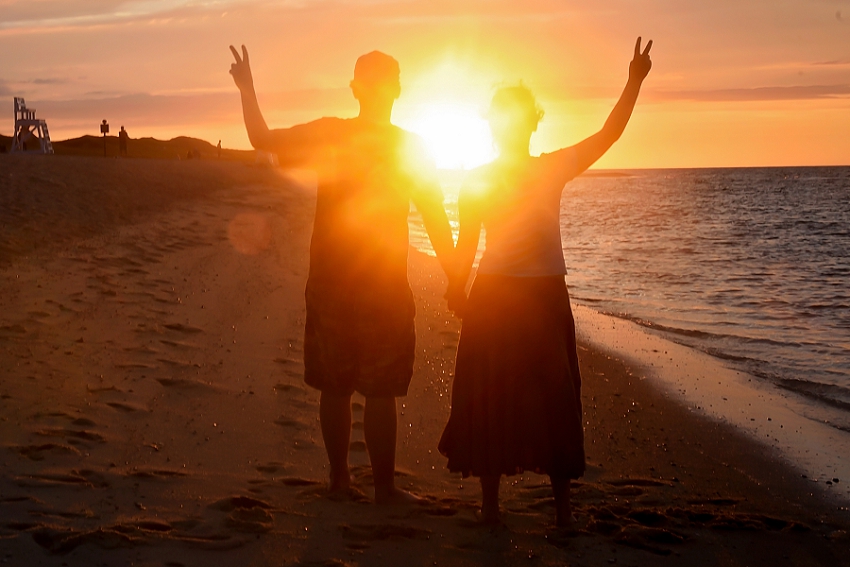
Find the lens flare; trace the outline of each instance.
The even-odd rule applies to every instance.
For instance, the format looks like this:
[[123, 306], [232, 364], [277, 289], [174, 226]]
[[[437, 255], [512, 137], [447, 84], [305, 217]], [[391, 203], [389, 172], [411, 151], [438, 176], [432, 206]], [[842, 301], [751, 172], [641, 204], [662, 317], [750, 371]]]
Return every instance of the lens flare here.
[[239, 253], [247, 255], [256, 255], [269, 247], [271, 240], [271, 229], [268, 220], [265, 216], [254, 213], [240, 213], [229, 223], [227, 232], [230, 243]]

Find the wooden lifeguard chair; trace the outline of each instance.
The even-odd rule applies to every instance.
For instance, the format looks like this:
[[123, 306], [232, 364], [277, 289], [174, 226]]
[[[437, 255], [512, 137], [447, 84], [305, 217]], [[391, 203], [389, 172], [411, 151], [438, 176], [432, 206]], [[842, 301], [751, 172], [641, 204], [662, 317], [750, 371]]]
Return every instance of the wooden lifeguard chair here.
[[[24, 152], [50, 154], [54, 153], [46, 120], [36, 118], [35, 109], [28, 109], [23, 98], [15, 96], [14, 101], [15, 125], [11, 152]], [[25, 150], [23, 146], [32, 140], [39, 142], [39, 150], [32, 147]]]

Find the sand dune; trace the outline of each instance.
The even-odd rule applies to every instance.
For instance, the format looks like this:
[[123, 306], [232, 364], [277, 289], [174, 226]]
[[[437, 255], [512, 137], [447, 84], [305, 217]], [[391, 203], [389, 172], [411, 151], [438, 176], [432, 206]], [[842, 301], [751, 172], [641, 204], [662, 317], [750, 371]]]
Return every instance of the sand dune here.
[[582, 344], [589, 470], [573, 489], [578, 524], [572, 530], [554, 530], [552, 497], [543, 477], [527, 475], [507, 479], [504, 492], [505, 526], [482, 528], [476, 519], [478, 483], [449, 474], [435, 446], [448, 414], [454, 352], [460, 326], [441, 301], [445, 283], [435, 260], [412, 251], [410, 275], [417, 302], [417, 362], [410, 395], [399, 403], [398, 483], [424, 496], [424, 506], [387, 509], [370, 504], [371, 475], [362, 432], [362, 399], [355, 400], [351, 456], [357, 485], [347, 499], [329, 499], [323, 492], [327, 471], [318, 423], [318, 393], [303, 385], [303, 299], [313, 202], [311, 191], [275, 171], [231, 163], [0, 156], [0, 495], [0, 561], [10, 565], [517, 565], [782, 565], [850, 565], [847, 514], [731, 428], [701, 418], [639, 378], [646, 371], [588, 344]]

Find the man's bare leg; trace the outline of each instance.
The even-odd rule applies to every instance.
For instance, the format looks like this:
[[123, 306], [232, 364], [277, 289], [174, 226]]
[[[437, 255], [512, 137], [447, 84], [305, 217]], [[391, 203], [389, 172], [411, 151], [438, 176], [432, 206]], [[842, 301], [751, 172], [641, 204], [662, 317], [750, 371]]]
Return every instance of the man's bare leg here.
[[568, 479], [550, 477], [551, 480], [556, 511], [556, 525], [559, 527], [569, 527], [575, 522], [575, 518], [572, 513], [570, 494], [570, 480]]
[[320, 418], [322, 433], [330, 465], [330, 481], [329, 488], [330, 492], [344, 492], [350, 487], [350, 472], [348, 460], [351, 430], [351, 396], [333, 394], [322, 392], [320, 399]]
[[416, 496], [395, 487], [395, 455], [397, 432], [397, 416], [396, 401], [394, 397], [367, 397], [364, 412], [364, 434], [372, 468], [375, 490], [375, 501], [379, 504], [389, 504], [415, 502], [419, 500]]

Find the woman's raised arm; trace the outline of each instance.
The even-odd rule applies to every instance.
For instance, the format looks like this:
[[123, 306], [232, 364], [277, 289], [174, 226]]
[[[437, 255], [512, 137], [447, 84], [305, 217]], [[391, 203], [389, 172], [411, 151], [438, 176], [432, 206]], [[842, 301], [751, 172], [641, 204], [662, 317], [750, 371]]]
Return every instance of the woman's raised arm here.
[[584, 171], [599, 159], [621, 136], [631, 116], [643, 81], [650, 71], [652, 64], [649, 53], [653, 43], [651, 39], [647, 44], [645, 49], [641, 52], [641, 38], [638, 37], [635, 46], [634, 55], [629, 67], [629, 79], [617, 103], [600, 131], [574, 146], [576, 161], [576, 176]]

